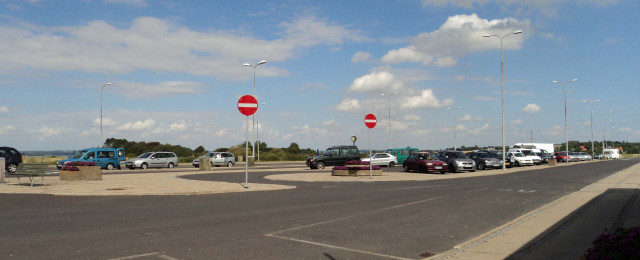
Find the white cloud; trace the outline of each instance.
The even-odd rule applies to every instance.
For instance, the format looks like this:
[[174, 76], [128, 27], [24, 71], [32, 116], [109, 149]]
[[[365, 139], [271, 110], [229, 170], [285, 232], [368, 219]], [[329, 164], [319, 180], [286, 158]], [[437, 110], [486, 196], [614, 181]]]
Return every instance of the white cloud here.
[[407, 114], [403, 116], [403, 120], [410, 121], [417, 121], [421, 120], [421, 117], [419, 115], [411, 114]]
[[484, 5], [488, 3], [494, 3], [506, 12], [513, 13], [521, 13], [526, 12], [529, 10], [538, 10], [547, 15], [555, 15], [557, 12], [557, 8], [553, 5], [565, 2], [587, 2], [602, 7], [609, 5], [618, 3], [621, 0], [595, 0], [573, 1], [563, 0], [565, 1], [555, 0], [421, 0], [422, 4], [425, 9], [433, 6], [440, 7], [445, 7], [449, 5], [466, 9], [472, 9], [478, 6]]
[[138, 121], [134, 122], [126, 123], [118, 127], [116, 130], [121, 131], [125, 131], [132, 130], [136, 131], [147, 130], [151, 130], [156, 124], [155, 120], [151, 119], [148, 119], [144, 121]]
[[37, 132], [42, 135], [40, 137], [41, 140], [45, 138], [58, 135], [62, 133], [63, 131], [63, 129], [62, 128], [58, 128], [42, 127]]
[[481, 127], [482, 128], [477, 128], [469, 131], [469, 133], [474, 134], [478, 134], [488, 129], [490, 125], [488, 124], [486, 124]]
[[440, 108], [448, 106], [454, 103], [454, 99], [446, 99], [443, 101], [438, 100], [433, 93], [432, 89], [427, 89], [421, 91], [420, 95], [404, 97], [404, 101], [402, 102], [401, 107], [410, 109], [413, 108]]
[[470, 114], [466, 114], [458, 120], [463, 121], [481, 121], [483, 120], [482, 117], [475, 117], [475, 118], [470, 115]]
[[192, 94], [200, 92], [204, 88], [203, 84], [195, 82], [168, 81], [160, 82], [154, 85], [130, 82], [120, 81], [114, 83], [108, 91], [122, 95], [124, 97], [134, 99], [155, 98], [164, 96], [168, 96], [182, 94]]
[[[345, 41], [366, 41], [370, 40], [359, 32], [337, 24], [307, 16], [290, 22], [284, 22], [279, 25], [283, 30], [281, 38], [270, 40], [257, 39], [241, 34], [235, 34], [228, 31], [211, 29], [201, 32], [161, 19], [149, 17], [141, 17], [133, 20], [128, 27], [120, 28], [101, 20], [96, 20], [80, 26], [54, 26], [48, 27], [22, 23], [7, 24], [0, 27], [0, 35], [4, 35], [0, 47], [4, 51], [0, 53], [0, 58], [3, 62], [0, 69], [5, 71], [18, 68], [29, 68], [50, 71], [77, 71], [120, 74], [130, 73], [137, 70], [147, 70], [157, 72], [180, 72], [194, 75], [213, 76], [228, 79], [246, 79], [247, 72], [229, 64], [240, 64], [258, 56], [270, 61], [282, 61], [290, 59], [304, 49], [324, 44], [331, 45], [341, 44]], [[260, 69], [263, 76], [276, 76], [289, 74], [285, 70], [272, 66], [266, 66]]]
[[336, 120], [334, 119], [332, 119], [327, 121], [321, 122], [322, 125], [327, 126], [335, 125], [336, 124]]
[[358, 52], [354, 54], [352, 58], [352, 63], [357, 63], [367, 61], [371, 59], [371, 54], [367, 52]]
[[539, 112], [540, 111], [540, 107], [537, 105], [533, 103], [532, 104], [528, 104], [523, 108], [522, 109], [523, 112], [530, 114], [534, 114]]
[[617, 130], [620, 132], [631, 132], [633, 131], [632, 128], [624, 127], [620, 128]]
[[523, 124], [523, 120], [519, 119], [515, 120], [514, 120], [510, 123], [513, 124]]
[[[103, 117], [102, 124], [104, 126], [113, 126], [118, 125], [118, 122], [109, 118], [107, 118]], [[93, 125], [98, 126], [100, 126], [100, 118], [95, 118], [97, 119], [94, 119]]]
[[342, 100], [341, 103], [334, 107], [335, 110], [340, 111], [351, 111], [356, 110], [360, 108], [360, 103], [358, 99], [352, 99], [346, 98]]
[[366, 93], [371, 93], [378, 94], [388, 92], [392, 90], [398, 90], [403, 88], [403, 84], [400, 80], [396, 79], [395, 75], [389, 72], [385, 71], [379, 72], [373, 72], [367, 75], [355, 79], [351, 86], [349, 86], [348, 90], [353, 92]]
[[5, 114], [9, 112], [9, 108], [7, 106], [4, 106], [0, 107], [0, 113], [4, 113]]
[[[501, 44], [496, 44], [495, 39], [488, 39], [481, 36], [488, 34], [503, 35], [517, 30], [530, 31], [530, 22], [527, 20], [520, 21], [516, 19], [510, 18], [490, 20], [480, 18], [475, 14], [469, 15], [457, 15], [449, 17], [445, 23], [441, 25], [439, 29], [435, 31], [422, 33], [413, 38], [409, 46], [390, 51], [382, 57], [381, 61], [385, 63], [420, 62], [424, 65], [448, 66], [452, 66], [456, 64], [458, 59], [468, 53], [478, 52], [493, 49], [499, 49]], [[517, 50], [521, 48], [524, 40], [524, 36], [517, 36], [503, 42], [503, 49]]]

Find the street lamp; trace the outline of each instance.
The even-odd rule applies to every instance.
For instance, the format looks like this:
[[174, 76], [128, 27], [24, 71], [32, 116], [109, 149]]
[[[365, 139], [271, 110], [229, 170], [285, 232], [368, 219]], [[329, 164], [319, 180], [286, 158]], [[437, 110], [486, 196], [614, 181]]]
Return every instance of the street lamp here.
[[588, 103], [590, 106], [590, 119], [591, 137], [591, 142], [592, 158], [595, 158], [594, 143], [593, 124], [593, 113], [592, 104], [595, 102], [600, 102], [600, 100], [585, 100], [581, 101], [584, 103]]
[[[259, 114], [258, 116], [259, 111], [256, 111], [256, 124], [257, 142], [257, 161], [259, 161], [260, 149], [260, 145], [259, 128]], [[266, 103], [261, 103], [261, 105], [266, 105]]]
[[453, 110], [454, 112], [454, 118], [453, 123], [454, 121], [453, 128], [453, 133], [454, 143], [453, 147], [455, 151], [457, 146], [456, 143], [456, 130], [457, 110], [461, 109], [463, 107], [459, 106], [458, 107], [452, 108], [446, 108], [449, 110]]
[[[267, 63], [267, 61], [266, 60], [262, 60], [255, 65], [251, 65], [250, 63], [244, 63], [243, 66], [253, 67], [253, 95], [255, 98], [256, 92], [255, 84], [256, 82], [256, 70], [257, 66]], [[253, 126], [252, 130], [254, 133], [253, 137], [254, 137], [253, 143], [252, 146], [252, 153], [255, 158], [255, 152], [256, 136], [255, 125], [256, 121], [255, 119], [255, 115], [253, 115], [252, 118], [252, 122]]]
[[502, 36], [497, 35], [493, 35], [487, 34], [482, 36], [485, 37], [496, 37], [500, 39], [501, 57], [501, 83], [502, 105], [502, 153], [503, 167], [503, 171], [507, 170], [506, 169], [506, 165], [504, 162], [506, 161], [505, 154], [505, 120], [504, 97], [504, 70], [503, 47], [503, 42], [504, 38], [510, 35], [514, 35], [522, 33], [522, 30], [518, 30], [511, 33], [506, 34]]
[[566, 85], [572, 82], [578, 81], [577, 80], [577, 78], [570, 81], [564, 82], [556, 81], [552, 81], [552, 83], [556, 83], [563, 84], [564, 90], [564, 104], [565, 132], [565, 139], [567, 163], [569, 163], [569, 158], [568, 160], [569, 154], [568, 136], [567, 127], [567, 111], [566, 92]]
[[397, 94], [398, 92], [397, 90], [396, 92], [388, 93], [383, 93], [379, 95], [384, 96], [388, 96], [388, 101], [389, 99], [388, 106], [388, 114], [389, 118], [388, 127], [388, 149], [391, 149], [391, 135], [390, 131], [391, 127], [391, 96]]
[[103, 91], [105, 87], [111, 85], [111, 83], [106, 83], [106, 84], [102, 86], [100, 94], [100, 140], [99, 147], [102, 147], [103, 143], [103, 102]]

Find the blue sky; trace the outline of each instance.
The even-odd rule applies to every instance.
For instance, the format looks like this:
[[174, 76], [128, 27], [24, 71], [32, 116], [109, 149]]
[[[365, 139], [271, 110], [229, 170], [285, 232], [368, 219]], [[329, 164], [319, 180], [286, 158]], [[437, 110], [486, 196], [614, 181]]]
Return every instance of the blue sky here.
[[456, 145], [501, 145], [500, 40], [496, 37], [484, 38], [485, 34], [504, 35], [521, 29], [524, 33], [504, 37], [506, 144], [529, 141], [561, 143], [565, 141], [563, 85], [551, 82], [577, 80], [567, 85], [568, 139], [586, 141], [591, 139], [590, 116], [593, 110], [593, 127], [596, 141], [601, 139], [640, 142], [640, 119], [638, 115], [640, 48], [640, 2], [633, 0], [472, 0], [280, 1], [176, 1], [114, 0], [92, 1], [0, 0], [0, 145], [26, 150], [78, 149], [100, 145], [100, 89], [106, 83], [103, 94], [103, 136], [138, 141], [155, 141], [195, 148], [200, 145], [209, 150], [239, 144], [245, 141], [245, 118], [237, 109], [237, 97], [253, 92], [253, 69], [241, 64], [268, 61], [256, 68], [256, 93], [259, 97], [258, 123], [260, 139], [271, 147], [286, 147], [294, 141], [304, 148], [321, 149], [331, 145], [350, 143], [350, 136], [357, 135], [359, 147], [367, 150], [369, 129], [363, 124], [365, 114], [374, 113], [379, 124], [371, 131], [373, 150], [388, 147], [389, 98], [379, 94], [398, 92], [391, 96], [391, 146], [439, 149], [454, 146], [453, 128], [456, 124]]

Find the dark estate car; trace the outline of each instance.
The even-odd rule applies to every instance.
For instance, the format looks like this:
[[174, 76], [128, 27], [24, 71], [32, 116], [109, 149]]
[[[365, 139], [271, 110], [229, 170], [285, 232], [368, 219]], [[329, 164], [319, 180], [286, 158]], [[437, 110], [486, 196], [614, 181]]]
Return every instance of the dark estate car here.
[[467, 157], [463, 152], [459, 151], [450, 151], [440, 151], [435, 154], [439, 159], [448, 163], [449, 165], [449, 170], [452, 172], [467, 171], [476, 172], [476, 166], [475, 162]]
[[360, 153], [357, 146], [349, 145], [345, 145], [341, 146], [333, 146], [328, 148], [323, 154], [307, 158], [306, 165], [312, 169], [323, 169], [327, 165], [345, 165], [347, 161], [352, 160], [360, 160]]
[[23, 162], [21, 153], [17, 150], [15, 148], [9, 147], [0, 147], [0, 157], [4, 158], [5, 160], [5, 170], [9, 173], [13, 173], [17, 171], [17, 168], [19, 164]]
[[476, 166], [478, 170], [493, 169], [498, 169], [503, 167], [502, 164], [502, 160], [494, 157], [494, 156], [486, 152], [479, 152], [475, 151], [477, 152], [471, 152], [467, 154], [468, 157], [476, 162]]
[[[486, 152], [493, 156], [493, 157], [499, 159], [501, 162], [502, 160], [502, 153], [501, 151], [493, 150], [480, 150], [478, 151], [485, 152]], [[505, 161], [506, 159], [505, 166], [506, 168], [510, 168], [513, 167], [512, 159], [505, 155]]]
[[434, 172], [446, 173], [449, 167], [447, 163], [438, 159], [436, 156], [426, 152], [422, 152], [418, 153], [414, 153], [410, 154], [407, 158], [403, 160], [403, 170], [406, 172], [413, 170], [427, 173]]

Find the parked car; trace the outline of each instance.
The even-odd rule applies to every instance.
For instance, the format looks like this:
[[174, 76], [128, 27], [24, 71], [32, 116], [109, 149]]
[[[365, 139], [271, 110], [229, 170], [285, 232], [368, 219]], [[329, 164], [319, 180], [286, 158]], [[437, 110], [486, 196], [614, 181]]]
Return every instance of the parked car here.
[[508, 156], [512, 159], [514, 166], [518, 167], [521, 166], [530, 166], [534, 165], [534, 163], [532, 159], [524, 155], [523, 153], [519, 152], [508, 152], [506, 156]]
[[512, 148], [507, 151], [509, 152], [517, 153], [521, 153], [523, 154], [527, 157], [531, 159], [535, 165], [539, 165], [542, 163], [542, 159], [531, 149], [517, 148]]
[[421, 151], [417, 148], [405, 147], [407, 148], [396, 148], [386, 149], [385, 152], [390, 154], [396, 157], [398, 161], [396, 164], [402, 164], [404, 159], [405, 159], [410, 155], [408, 154], [420, 152]]
[[18, 165], [22, 163], [23, 161], [21, 153], [16, 149], [11, 147], [0, 147], [0, 157], [4, 158], [5, 160], [5, 170], [9, 173], [14, 173], [17, 171]]
[[486, 152], [484, 152], [474, 151], [467, 154], [467, 156], [471, 159], [475, 161], [478, 170], [493, 169], [503, 168], [502, 160], [494, 157], [494, 156]]
[[349, 145], [344, 145], [340, 146], [333, 146], [328, 148], [320, 155], [309, 157], [306, 160], [306, 165], [312, 169], [322, 169], [326, 166], [335, 165], [345, 165], [347, 161], [354, 160], [360, 160], [360, 153], [357, 146]]
[[[224, 166], [231, 167], [235, 165], [236, 163], [236, 158], [232, 153], [228, 152], [211, 152], [204, 155], [202, 156], [205, 157], [209, 157], [209, 162], [212, 167], [217, 166]], [[200, 158], [197, 158], [192, 161], [192, 165], [197, 168], [199, 168], [199, 164]]]
[[447, 162], [449, 166], [449, 170], [452, 172], [468, 171], [475, 172], [476, 170], [476, 166], [475, 162], [471, 159], [467, 158], [463, 152], [459, 151], [452, 151], [446, 150], [448, 151], [439, 151], [436, 153], [436, 157], [443, 161]]
[[373, 160], [368, 156], [365, 158], [361, 159], [361, 161], [371, 161], [371, 165], [379, 165], [383, 166], [394, 167], [398, 162], [398, 158], [388, 153], [377, 153], [372, 155]]
[[446, 173], [449, 169], [448, 163], [444, 161], [439, 160], [439, 158], [432, 154], [427, 152], [420, 152], [418, 153], [412, 153], [403, 161], [402, 165], [405, 172], [414, 171], [418, 171], [427, 173], [434, 172]]
[[154, 168], [173, 168], [179, 164], [179, 160], [175, 153], [171, 152], [147, 152], [142, 154], [136, 158], [126, 161], [126, 167], [130, 169], [141, 168], [141, 169]]
[[578, 153], [580, 157], [578, 157], [582, 160], [587, 161], [593, 160], [593, 157], [585, 152], [578, 152]]
[[541, 158], [541, 162], [544, 163], [548, 163], [549, 161], [554, 159], [552, 154], [548, 152], [544, 149], [531, 149], [533, 152]]
[[61, 160], [57, 162], [56, 166], [59, 170], [65, 165], [70, 162], [75, 161], [81, 161], [92, 162], [101, 167], [101, 169], [113, 170], [114, 169], [121, 169], [121, 165], [125, 164], [126, 159], [125, 152], [124, 148], [92, 148], [88, 149], [82, 153], [79, 153], [69, 157], [68, 159]]
[[565, 151], [560, 151], [562, 152], [555, 152], [554, 156], [555, 156], [557, 161], [560, 162], [568, 162], [566, 161], [573, 162], [577, 162], [578, 160], [578, 158], [574, 157], [569, 154], [568, 156]]
[[[502, 161], [503, 156], [502, 155], [502, 151], [492, 150], [477, 150], [479, 151], [488, 153], [494, 157]], [[505, 161], [504, 163], [506, 168], [510, 168], [513, 167], [512, 159], [505, 155]]]

